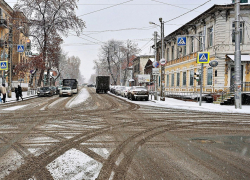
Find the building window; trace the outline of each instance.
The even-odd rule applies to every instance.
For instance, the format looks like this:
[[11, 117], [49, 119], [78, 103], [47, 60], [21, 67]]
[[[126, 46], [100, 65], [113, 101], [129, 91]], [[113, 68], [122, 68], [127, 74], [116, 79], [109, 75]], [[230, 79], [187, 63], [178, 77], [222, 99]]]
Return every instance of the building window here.
[[190, 70], [190, 86], [193, 86], [194, 84], [194, 70]]
[[171, 86], [174, 87], [174, 72], [172, 75], [171, 82]]
[[[242, 22], [240, 22], [240, 43], [243, 43], [244, 27], [244, 23]], [[232, 26], [233, 30], [232, 35], [232, 42], [235, 43], [235, 23], [233, 23]]]
[[180, 73], [177, 73], [177, 86], [180, 86]]
[[169, 87], [169, 73], [167, 76], [167, 87]]
[[183, 57], [186, 56], [186, 46], [184, 46], [182, 47]]
[[169, 48], [167, 48], [167, 63], [169, 60]]
[[213, 72], [212, 68], [208, 68], [207, 71], [207, 85], [212, 85], [212, 72]]
[[174, 57], [174, 46], [172, 46], [171, 49], [171, 54], [172, 56], [171, 58], [173, 61]]
[[203, 49], [202, 45], [203, 43], [203, 36], [201, 31], [199, 34], [199, 50], [202, 51]]
[[211, 28], [208, 28], [208, 46], [211, 47], [213, 46], [213, 27], [209, 27]]
[[183, 72], [183, 86], [186, 86], [186, 72]]
[[2, 7], [1, 9], [0, 7], [0, 18], [3, 19]]
[[194, 51], [194, 37], [191, 37], [191, 44], [190, 42], [191, 46], [190, 49], [192, 50], [189, 52], [193, 53]]

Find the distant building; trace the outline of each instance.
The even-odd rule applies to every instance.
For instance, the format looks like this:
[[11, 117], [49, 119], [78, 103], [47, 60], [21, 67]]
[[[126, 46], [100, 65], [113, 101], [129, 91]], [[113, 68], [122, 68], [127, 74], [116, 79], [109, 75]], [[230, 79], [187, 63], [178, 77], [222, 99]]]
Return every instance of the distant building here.
[[133, 75], [134, 85], [139, 85], [138, 80], [138, 75], [143, 74], [144, 74], [144, 71], [145, 67], [149, 60], [153, 58], [154, 60], [154, 55], [140, 55], [142, 56], [137, 56], [133, 61]]

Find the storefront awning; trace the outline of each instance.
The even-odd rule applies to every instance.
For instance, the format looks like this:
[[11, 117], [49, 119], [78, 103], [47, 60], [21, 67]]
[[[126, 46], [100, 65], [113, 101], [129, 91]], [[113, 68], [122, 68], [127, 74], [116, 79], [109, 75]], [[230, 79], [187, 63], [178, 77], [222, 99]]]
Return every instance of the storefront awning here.
[[[250, 55], [241, 55], [241, 61], [250, 61]], [[228, 57], [234, 61], [234, 55], [227, 55]]]

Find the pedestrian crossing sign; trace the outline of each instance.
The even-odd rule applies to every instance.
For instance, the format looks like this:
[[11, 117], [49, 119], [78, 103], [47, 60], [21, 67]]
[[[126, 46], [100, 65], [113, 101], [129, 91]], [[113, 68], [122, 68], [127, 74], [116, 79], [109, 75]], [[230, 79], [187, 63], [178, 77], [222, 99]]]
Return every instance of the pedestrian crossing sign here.
[[177, 40], [177, 45], [180, 46], [186, 46], [186, 37], [178, 37]]
[[0, 70], [8, 70], [8, 61], [0, 61]]
[[24, 45], [17, 45], [17, 52], [24, 52]]
[[210, 53], [208, 52], [199, 52], [197, 56], [197, 63], [209, 63], [210, 55]]

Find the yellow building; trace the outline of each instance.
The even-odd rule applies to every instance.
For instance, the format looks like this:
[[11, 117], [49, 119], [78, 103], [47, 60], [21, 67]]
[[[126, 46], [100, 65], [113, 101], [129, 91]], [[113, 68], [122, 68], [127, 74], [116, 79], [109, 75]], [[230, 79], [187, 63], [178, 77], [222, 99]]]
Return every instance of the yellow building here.
[[[28, 68], [27, 64], [29, 60], [25, 53], [25, 45], [28, 38], [28, 30], [27, 19], [22, 12], [15, 12], [5, 1], [1, 1], [0, 4], [0, 41], [1, 61], [8, 61], [8, 71], [2, 72], [0, 79], [4, 83], [10, 88], [10, 81], [12, 87], [16, 86], [20, 82], [17, 80], [24, 79], [25, 84], [29, 82]], [[23, 52], [17, 52], [18, 45], [23, 45]], [[19, 69], [15, 69], [18, 65]]]
[[[214, 93], [224, 91], [228, 89], [233, 89], [234, 83], [234, 55], [235, 47], [234, 24], [235, 17], [233, 4], [229, 5], [215, 5], [189, 22], [187, 23], [164, 38], [165, 46], [165, 58], [168, 62], [165, 66], [165, 85], [164, 90], [167, 92], [200, 92], [200, 84], [194, 78], [196, 73], [201, 71], [201, 64], [197, 64], [197, 53], [202, 51], [202, 43], [205, 43], [205, 52], [210, 52], [210, 61], [215, 59], [218, 63], [217, 67], [212, 67], [208, 64], [204, 64], [203, 71], [203, 93]], [[250, 77], [249, 70], [250, 72], [250, 52], [250, 39], [248, 35], [250, 34], [250, 8], [250, 4], [241, 5], [241, 22], [240, 33], [242, 61], [241, 60], [242, 70], [242, 91], [244, 92], [249, 91]], [[177, 46], [177, 40], [179, 36], [186, 37], [186, 46]], [[160, 53], [160, 48], [162, 47], [158, 47], [158, 56]], [[160, 42], [157, 44], [160, 46]]]

